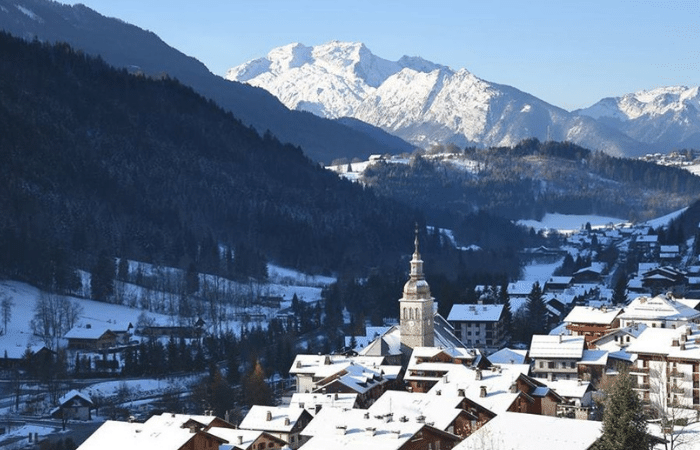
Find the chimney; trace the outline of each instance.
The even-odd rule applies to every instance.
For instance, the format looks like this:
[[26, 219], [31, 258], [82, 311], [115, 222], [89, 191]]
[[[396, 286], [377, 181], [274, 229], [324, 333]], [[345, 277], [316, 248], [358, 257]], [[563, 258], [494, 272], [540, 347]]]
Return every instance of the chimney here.
[[242, 445], [243, 443], [243, 437], [242, 435], [238, 435], [237, 438], [237, 443], [238, 445]]
[[480, 397], [483, 398], [487, 396], [487, 387], [485, 386], [480, 386]]
[[285, 417], [284, 421], [284, 425], [287, 426], [291, 425], [290, 424], [290, 420], [289, 417]]
[[461, 397], [465, 397], [465, 389], [461, 388], [459, 389], [458, 390], [458, 396]]
[[266, 414], [266, 421], [271, 421], [272, 419], [272, 415], [271, 411], [267, 411]]
[[391, 437], [398, 439], [400, 436], [400, 430], [390, 430], [389, 432]]
[[344, 435], [346, 434], [347, 426], [345, 425], [336, 425], [336, 434], [340, 435]]
[[578, 386], [581, 386], [582, 384], [582, 379], [580, 378], [578, 378], [577, 382]]
[[416, 419], [417, 423], [425, 423], [425, 416], [423, 415], [418, 415]]
[[481, 380], [482, 378], [482, 373], [480, 369], [476, 369], [475, 376], [475, 380]]
[[513, 382], [510, 387], [510, 393], [517, 393], [517, 384], [514, 382]]
[[679, 347], [680, 343], [679, 345], [679, 340], [677, 339], [673, 339], [672, 342], [672, 347]]
[[683, 343], [680, 344], [680, 350], [682, 351], [686, 350], [686, 346], [684, 341]]
[[374, 427], [366, 427], [365, 431], [367, 436], [374, 436], [376, 432], [376, 428]]
[[330, 357], [326, 355], [324, 359], [324, 365], [330, 365], [331, 363]]
[[562, 343], [562, 336], [560, 333], [558, 336], [558, 342], [561, 343]]

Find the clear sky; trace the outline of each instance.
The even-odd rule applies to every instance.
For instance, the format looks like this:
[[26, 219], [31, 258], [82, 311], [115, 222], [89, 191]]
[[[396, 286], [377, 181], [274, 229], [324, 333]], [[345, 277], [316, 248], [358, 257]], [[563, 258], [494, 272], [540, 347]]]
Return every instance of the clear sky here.
[[397, 0], [60, 0], [64, 3], [82, 3], [106, 16], [115, 17], [156, 33], [168, 44], [204, 63], [214, 74], [223, 75], [228, 68], [265, 55], [273, 48], [295, 42], [311, 46], [334, 40], [362, 42], [377, 56], [395, 61], [403, 55], [416, 56], [457, 69], [464, 68], [486, 81], [513, 86], [567, 110], [589, 106], [603, 98], [657, 87], [675, 85], [700, 86], [700, 0], [486, 0], [423, 1]]

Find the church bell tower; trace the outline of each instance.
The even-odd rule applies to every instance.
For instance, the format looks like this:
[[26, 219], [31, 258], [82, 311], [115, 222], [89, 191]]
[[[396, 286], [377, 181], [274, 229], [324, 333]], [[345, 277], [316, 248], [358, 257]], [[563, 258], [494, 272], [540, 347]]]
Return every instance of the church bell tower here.
[[415, 239], [414, 244], [415, 248], [410, 265], [410, 277], [404, 286], [403, 296], [400, 300], [400, 321], [401, 343], [410, 348], [421, 347], [432, 347], [434, 343], [434, 313], [433, 308], [434, 300], [431, 296], [429, 285], [424, 279], [423, 264], [419, 251], [418, 229], [416, 225]]

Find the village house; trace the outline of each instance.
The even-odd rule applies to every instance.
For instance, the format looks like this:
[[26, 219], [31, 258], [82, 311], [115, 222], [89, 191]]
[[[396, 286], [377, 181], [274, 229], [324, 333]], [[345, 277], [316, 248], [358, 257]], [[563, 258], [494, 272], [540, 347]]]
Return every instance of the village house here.
[[490, 421], [483, 427], [460, 443], [454, 450], [512, 449], [525, 450], [552, 450], [556, 449], [579, 450], [589, 450], [602, 434], [602, 422], [574, 420], [563, 418], [505, 412]]
[[208, 433], [227, 442], [220, 445], [218, 450], [275, 450], [287, 448], [287, 443], [283, 440], [265, 432], [260, 431], [215, 427], [208, 429]]
[[646, 328], [626, 350], [630, 353], [636, 355], [636, 362], [630, 369], [630, 373], [637, 378], [637, 390], [643, 399], [655, 405], [663, 407], [674, 405], [691, 408], [700, 408], [700, 400], [700, 331], [696, 323], [674, 328]]
[[585, 338], [581, 336], [553, 335], [533, 335], [529, 351], [529, 358], [533, 361], [532, 372], [533, 376], [537, 378], [545, 378], [549, 380], [566, 379], [578, 379], [578, 368], [577, 363], [582, 359], [585, 346]]
[[402, 391], [388, 391], [367, 410], [372, 417], [386, 417], [391, 416], [393, 420], [404, 421], [416, 421], [420, 423], [427, 423], [436, 428], [459, 436], [463, 438], [475, 431], [474, 422], [479, 421], [479, 416], [473, 414], [465, 409], [463, 403], [463, 398], [455, 396], [437, 396], [424, 393], [413, 393]]
[[404, 378], [409, 387], [412, 392], [426, 392], [432, 388], [438, 381], [454, 368], [456, 364], [469, 367], [473, 365], [479, 366], [483, 366], [489, 362], [483, 358], [476, 349], [456, 348], [450, 348], [444, 349], [432, 347], [418, 347], [413, 350]]
[[63, 337], [68, 340], [68, 349], [90, 351], [97, 351], [115, 347], [118, 342], [118, 335], [110, 329], [106, 324], [87, 324], [84, 326], [76, 326], [69, 330]]
[[312, 393], [294, 393], [291, 398], [289, 406], [305, 409], [314, 417], [323, 407], [337, 407], [350, 409], [360, 407], [357, 403], [358, 393], [335, 393], [330, 394]]
[[92, 411], [95, 407], [94, 403], [88, 395], [75, 390], [71, 390], [59, 399], [58, 406], [51, 411], [50, 415], [55, 418], [59, 418], [63, 420], [77, 420], [86, 421], [92, 419]]
[[450, 450], [460, 442], [461, 438], [455, 434], [440, 430], [432, 424], [424, 423], [424, 419], [406, 420], [389, 413], [382, 415], [373, 415], [368, 411], [360, 409], [354, 409], [346, 410], [338, 408], [328, 408], [322, 410], [306, 428], [302, 433], [310, 439], [304, 446], [304, 450], [322, 450], [346, 448], [394, 450], [427, 450], [431, 449]]
[[504, 305], [482, 304], [454, 304], [447, 318], [448, 321], [455, 331], [455, 335], [468, 347], [478, 348], [487, 354], [495, 352], [505, 345], [506, 333], [504, 322]]
[[584, 336], [587, 347], [589, 347], [592, 341], [604, 335], [613, 328], [619, 327], [620, 320], [619, 316], [622, 312], [622, 308], [609, 308], [605, 306], [598, 308], [586, 306], [575, 306], [571, 311], [564, 319], [566, 326], [572, 336]]
[[200, 428], [184, 426], [191, 416], [186, 416], [166, 413], [152, 417], [144, 423], [113, 421], [109, 420], [104, 423], [89, 437], [80, 445], [79, 450], [97, 450], [120, 449], [125, 448], [131, 450], [182, 450], [219, 449], [227, 440], [214, 435]]
[[300, 434], [313, 418], [309, 412], [302, 408], [286, 407], [273, 407], [269, 406], [253, 405], [248, 413], [240, 424], [238, 428], [252, 430], [263, 431], [288, 443], [291, 448], [296, 449], [303, 445], [306, 440], [306, 438]]
[[682, 326], [688, 323], [696, 323], [700, 322], [700, 312], [675, 299], [668, 295], [660, 295], [655, 297], [637, 297], [624, 308], [624, 312], [619, 316], [620, 320], [620, 327], [627, 327], [639, 323], [644, 324], [651, 328], [674, 328]]

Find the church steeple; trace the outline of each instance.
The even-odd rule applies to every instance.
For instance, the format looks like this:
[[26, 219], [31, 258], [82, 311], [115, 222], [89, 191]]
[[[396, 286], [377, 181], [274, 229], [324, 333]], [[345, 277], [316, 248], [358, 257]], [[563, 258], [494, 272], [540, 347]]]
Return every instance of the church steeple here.
[[414, 244], [414, 251], [410, 265], [410, 279], [404, 284], [403, 296], [400, 300], [400, 313], [401, 343], [410, 348], [429, 346], [433, 346], [434, 338], [433, 311], [433, 301], [428, 284], [424, 277], [423, 264], [419, 250], [418, 227], [416, 224]]

